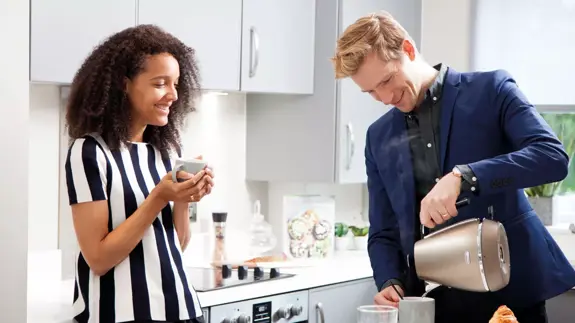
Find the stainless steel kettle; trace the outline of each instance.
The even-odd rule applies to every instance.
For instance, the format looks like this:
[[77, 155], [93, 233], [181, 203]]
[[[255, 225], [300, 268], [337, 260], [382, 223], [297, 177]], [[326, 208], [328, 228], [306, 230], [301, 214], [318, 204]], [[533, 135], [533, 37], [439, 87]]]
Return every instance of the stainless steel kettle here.
[[[469, 291], [480, 292], [498, 291], [509, 283], [510, 275], [510, 259], [508, 242], [506, 233], [502, 224], [491, 219], [476, 219], [462, 221], [425, 236], [414, 244], [414, 262], [417, 275], [420, 279], [437, 284]], [[458, 207], [469, 204], [469, 200], [465, 199], [457, 203]]]

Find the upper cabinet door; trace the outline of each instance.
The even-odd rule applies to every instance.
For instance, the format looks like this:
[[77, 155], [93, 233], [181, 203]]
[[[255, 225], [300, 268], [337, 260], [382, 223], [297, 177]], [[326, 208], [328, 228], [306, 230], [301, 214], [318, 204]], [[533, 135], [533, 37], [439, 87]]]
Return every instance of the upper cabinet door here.
[[135, 26], [136, 10], [136, 0], [107, 0], [89, 1], [67, 0], [31, 0], [31, 66], [30, 77], [31, 81], [42, 82], [70, 83], [86, 57], [102, 41], [113, 34], [126, 28]]
[[212, 90], [223, 90], [238, 91], [240, 87], [240, 66], [242, 2], [237, 0], [139, 0], [138, 19], [138, 24], [156, 24], [180, 39], [189, 46], [195, 49], [202, 80], [202, 88]]
[[[393, 108], [377, 101], [369, 94], [361, 92], [360, 88], [350, 79], [339, 80], [338, 120], [337, 163], [337, 183], [364, 183], [367, 179], [365, 167], [365, 154], [364, 154], [366, 134], [368, 127], [381, 116]], [[419, 47], [421, 31], [421, 8], [422, 0], [404, 0], [400, 1], [390, 0], [364, 0], [360, 1], [348, 0], [341, 0], [340, 33], [362, 16], [381, 10], [388, 11], [407, 31]]]
[[315, 13], [315, 0], [243, 0], [242, 57], [241, 80], [241, 90], [247, 92], [309, 94], [313, 93], [314, 69]]

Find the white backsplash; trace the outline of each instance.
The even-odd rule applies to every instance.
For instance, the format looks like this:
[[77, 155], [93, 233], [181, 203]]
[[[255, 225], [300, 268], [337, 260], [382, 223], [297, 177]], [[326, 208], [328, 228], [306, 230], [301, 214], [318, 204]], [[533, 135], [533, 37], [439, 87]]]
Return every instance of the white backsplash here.
[[207, 93], [202, 97], [202, 101], [197, 110], [189, 118], [182, 136], [184, 157], [194, 157], [201, 155], [214, 168], [215, 178], [215, 185], [211, 194], [203, 199], [198, 205], [198, 221], [205, 220], [211, 221], [211, 212], [216, 211], [228, 211], [228, 222], [230, 226], [240, 229], [246, 229], [248, 224], [246, 220], [251, 214], [253, 202], [257, 199], [261, 201], [263, 209], [267, 209], [267, 183], [259, 182], [245, 181], [246, 130], [246, 115], [245, 94], [234, 93], [224, 95], [213, 93]]

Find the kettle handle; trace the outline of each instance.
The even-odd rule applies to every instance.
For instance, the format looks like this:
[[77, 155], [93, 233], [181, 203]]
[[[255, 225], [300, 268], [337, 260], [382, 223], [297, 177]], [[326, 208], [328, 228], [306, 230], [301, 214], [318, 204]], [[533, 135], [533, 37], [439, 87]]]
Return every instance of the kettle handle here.
[[[459, 209], [466, 206], [470, 204], [470, 202], [471, 202], [469, 198], [464, 198], [462, 199], [457, 201], [455, 204], [456, 209]], [[425, 236], [425, 226], [423, 225], [421, 225], [421, 238], [423, 239]]]

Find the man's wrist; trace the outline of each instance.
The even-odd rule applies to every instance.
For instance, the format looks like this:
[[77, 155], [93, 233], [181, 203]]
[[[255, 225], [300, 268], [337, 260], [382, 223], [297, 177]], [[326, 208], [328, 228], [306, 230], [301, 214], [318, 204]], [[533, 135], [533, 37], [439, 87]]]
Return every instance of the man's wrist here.
[[457, 187], [457, 191], [460, 192], [462, 191], [462, 185], [463, 179], [458, 171], [457, 172], [453, 171], [452, 172], [447, 175], [449, 175], [455, 180], [453, 181]]
[[386, 288], [392, 285], [395, 285], [401, 287], [402, 290], [405, 290], [403, 283], [398, 279], [389, 279], [383, 284], [379, 290], [380, 292], [384, 290]]

